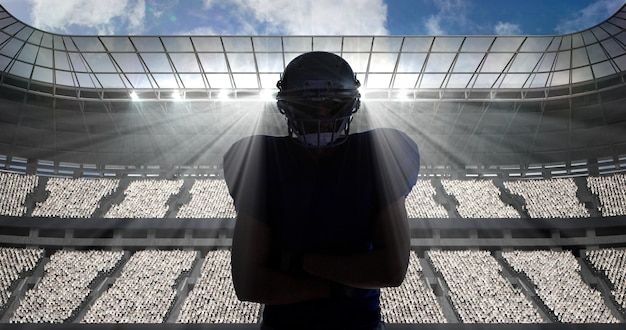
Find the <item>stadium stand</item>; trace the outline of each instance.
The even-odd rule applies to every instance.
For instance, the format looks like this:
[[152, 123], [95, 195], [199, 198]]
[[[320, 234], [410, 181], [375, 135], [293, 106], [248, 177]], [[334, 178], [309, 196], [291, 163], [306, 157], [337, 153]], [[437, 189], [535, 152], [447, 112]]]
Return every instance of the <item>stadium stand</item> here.
[[143, 250], [133, 254], [112, 286], [105, 292], [90, 306], [81, 322], [86, 323], [163, 323], [168, 317], [177, 294], [176, 287], [184, 277], [184, 273], [190, 271], [197, 258], [197, 251], [188, 251], [174, 250], [170, 251], [156, 250]]
[[537, 251], [519, 251], [503, 252], [502, 256], [513, 269], [528, 278], [534, 286], [537, 296], [549, 310], [553, 318], [559, 322], [568, 323], [615, 323], [619, 322], [607, 306], [600, 292], [590, 287], [581, 277], [581, 266], [570, 251], [563, 251], [535, 250]]
[[530, 299], [518, 288], [513, 287], [502, 275], [502, 268], [491, 254], [487, 251], [474, 251], [470, 250], [456, 251], [440, 251], [434, 250], [427, 253], [428, 260], [445, 281], [449, 290], [449, 297], [460, 320], [464, 323], [541, 323], [545, 322]]
[[176, 323], [258, 323], [260, 315], [260, 304], [239, 301], [235, 294], [230, 274], [230, 250], [214, 250], [207, 253], [202, 266], [201, 274], [183, 304], [177, 319]]
[[33, 289], [28, 290], [10, 319], [10, 323], [63, 323], [73, 320], [84, 305], [85, 300], [92, 290], [91, 285], [99, 278], [111, 272], [121, 262], [123, 255], [122, 251], [115, 252], [98, 250], [88, 251], [74, 251], [60, 250], [52, 255], [45, 266], [44, 274]]

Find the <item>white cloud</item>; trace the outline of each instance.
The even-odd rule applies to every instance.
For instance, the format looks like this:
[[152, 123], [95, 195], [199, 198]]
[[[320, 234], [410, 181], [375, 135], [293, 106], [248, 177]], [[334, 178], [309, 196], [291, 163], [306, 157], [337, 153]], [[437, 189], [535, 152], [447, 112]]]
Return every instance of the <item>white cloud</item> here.
[[522, 33], [522, 31], [519, 25], [507, 22], [500, 22], [502, 21], [498, 22], [494, 28], [495, 33], [498, 35], [518, 35]]
[[32, 7], [31, 17], [34, 25], [43, 30], [58, 31], [69, 34], [70, 28], [80, 27], [98, 34], [114, 34], [118, 32], [127, 32], [121, 29], [128, 29], [128, 33], [133, 33], [137, 34], [142, 32], [143, 21], [145, 17], [145, 0], [130, 1], [126, 0], [90, 1], [80, 0], [64, 0], [60, 1], [40, 0], [29, 0]]
[[474, 25], [468, 17], [472, 3], [470, 1], [462, 0], [431, 0], [437, 9], [436, 13], [428, 17], [428, 19], [423, 23], [427, 34], [434, 35], [439, 35], [448, 34], [447, 28], [453, 28], [470, 32], [474, 31], [476, 27]]
[[560, 33], [568, 33], [580, 31], [600, 23], [616, 13], [626, 1], [624, 0], [599, 0], [579, 11], [567, 19], [562, 20], [555, 28], [555, 32]]
[[305, 0], [301, 1], [287, 0], [204, 0], [205, 8], [210, 9], [217, 6], [224, 8], [233, 7], [231, 27], [237, 30], [230, 33], [247, 34], [269, 34], [310, 35], [375, 35], [388, 34], [386, 27], [387, 7], [382, 0], [369, 0], [359, 1], [358, 4], [351, 0]]

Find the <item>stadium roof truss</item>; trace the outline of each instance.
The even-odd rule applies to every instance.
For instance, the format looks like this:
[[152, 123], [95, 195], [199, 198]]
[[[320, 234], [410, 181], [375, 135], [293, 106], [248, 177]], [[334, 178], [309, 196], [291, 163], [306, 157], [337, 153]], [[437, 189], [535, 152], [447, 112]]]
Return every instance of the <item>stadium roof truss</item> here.
[[[430, 164], [530, 164], [534, 162], [564, 162], [569, 164], [579, 159], [610, 157], [617, 159], [626, 153], [626, 117], [622, 105], [626, 95], [624, 77], [626, 70], [626, 6], [597, 26], [573, 34], [542, 36], [151, 36], [78, 36], [54, 34], [23, 24], [0, 6], [0, 99], [34, 104], [39, 97], [56, 109], [64, 110], [65, 102], [105, 102], [109, 114], [116, 112], [116, 103], [129, 104], [135, 101], [163, 103], [180, 100], [206, 102], [234, 99], [240, 101], [270, 99], [280, 74], [292, 58], [304, 52], [318, 50], [338, 53], [351, 64], [362, 84], [363, 103], [381, 101], [412, 101], [398, 107], [419, 130], [404, 127], [423, 147], [423, 152], [431, 155]], [[0, 136], [0, 143], [11, 146], [0, 151], [14, 156], [31, 157], [16, 151], [16, 137]], [[4, 123], [22, 125], [21, 114], [6, 112]], [[86, 125], [86, 140], [94, 141], [95, 125]], [[434, 149], [442, 145], [458, 145], [442, 153]], [[115, 125], [110, 131], [123, 136], [123, 130]], [[486, 140], [486, 135], [490, 143], [478, 143], [472, 139]], [[439, 140], [437, 144], [429, 143], [426, 137]], [[566, 125], [554, 124], [555, 120], [565, 120]], [[143, 161], [128, 159], [131, 164]]]

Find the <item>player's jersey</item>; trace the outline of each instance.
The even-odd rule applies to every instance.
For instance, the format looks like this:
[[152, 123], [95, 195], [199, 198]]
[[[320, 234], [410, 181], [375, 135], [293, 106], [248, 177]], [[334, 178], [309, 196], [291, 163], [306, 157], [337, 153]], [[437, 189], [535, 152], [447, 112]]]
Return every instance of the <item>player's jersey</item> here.
[[[303, 147], [288, 137], [255, 136], [244, 139], [233, 145], [224, 157], [224, 175], [237, 210], [243, 211], [268, 225], [271, 235], [271, 251], [275, 267], [279, 267], [279, 256], [286, 251], [325, 253], [349, 253], [372, 249], [373, 220], [387, 205], [408, 194], [416, 181], [419, 168], [419, 154], [416, 144], [404, 133], [391, 129], [378, 129], [361, 133], [351, 134], [345, 144], [329, 149], [322, 157], [314, 158], [311, 154], [312, 150]], [[277, 328], [290, 325], [299, 329], [309, 325], [313, 328], [340, 328], [371, 327], [380, 321], [379, 290], [363, 290], [357, 297], [346, 299], [324, 299], [295, 304], [265, 306], [263, 322]]]

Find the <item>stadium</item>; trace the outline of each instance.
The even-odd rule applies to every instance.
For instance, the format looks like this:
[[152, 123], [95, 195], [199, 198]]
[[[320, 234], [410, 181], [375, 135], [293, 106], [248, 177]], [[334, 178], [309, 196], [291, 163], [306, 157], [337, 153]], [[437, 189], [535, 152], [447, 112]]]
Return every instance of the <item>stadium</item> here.
[[222, 155], [236, 140], [255, 134], [286, 135], [285, 120], [275, 107], [276, 82], [287, 63], [301, 53], [314, 50], [332, 51], [349, 61], [362, 83], [363, 104], [351, 126], [355, 132], [389, 126], [404, 131], [419, 145], [422, 162], [418, 182], [406, 199], [411, 233], [411, 260], [407, 277], [400, 287], [382, 289], [381, 308], [388, 329], [589, 329], [622, 328], [626, 322], [626, 110], [626, 6], [603, 22], [578, 33], [544, 36], [78, 36], [54, 34], [28, 26], [0, 8], [0, 327], [9, 329], [96, 328], [164, 328], [257, 329], [263, 306], [236, 300], [230, 277], [230, 249], [236, 213], [222, 175]]

